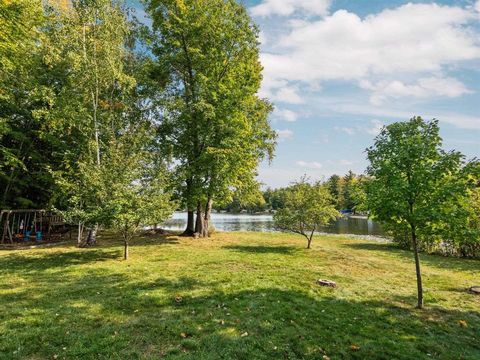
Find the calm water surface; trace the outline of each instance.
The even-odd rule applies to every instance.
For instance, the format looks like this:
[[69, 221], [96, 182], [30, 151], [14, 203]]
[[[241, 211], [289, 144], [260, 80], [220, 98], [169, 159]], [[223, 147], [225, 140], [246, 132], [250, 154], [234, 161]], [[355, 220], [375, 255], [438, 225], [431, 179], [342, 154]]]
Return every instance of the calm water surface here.
[[[216, 230], [232, 232], [239, 231], [249, 231], [268, 232], [275, 231], [272, 216], [268, 215], [233, 214], [219, 213], [212, 213], [212, 222]], [[347, 234], [364, 235], [381, 236], [384, 234], [380, 225], [369, 219], [361, 217], [349, 217], [340, 219], [328, 226], [320, 229], [320, 232], [339, 234]], [[182, 212], [176, 212], [162, 227], [168, 230], [178, 231], [185, 230], [186, 224], [187, 214]]]

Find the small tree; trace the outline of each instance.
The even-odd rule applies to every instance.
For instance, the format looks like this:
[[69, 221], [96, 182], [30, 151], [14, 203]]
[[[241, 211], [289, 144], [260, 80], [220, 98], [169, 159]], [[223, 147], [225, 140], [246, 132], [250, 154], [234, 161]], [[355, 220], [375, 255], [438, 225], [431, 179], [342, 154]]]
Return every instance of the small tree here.
[[371, 178], [367, 186], [367, 197], [368, 207], [374, 217], [396, 231], [408, 234], [414, 254], [417, 280], [418, 308], [423, 308], [423, 290], [419, 251], [429, 240], [445, 232], [445, 224], [458, 219], [457, 210], [462, 209], [471, 181], [465, 176], [464, 157], [458, 152], [446, 152], [441, 149], [442, 140], [439, 135], [438, 120], [427, 122], [418, 117], [414, 117], [410, 121], [395, 123], [384, 128], [375, 140], [375, 144], [367, 150], [370, 163], [367, 171]]
[[304, 236], [307, 240], [307, 249], [311, 249], [311, 244], [315, 231], [321, 227], [326, 225], [340, 216], [340, 214], [335, 208], [333, 199], [326, 186], [318, 182], [312, 185], [308, 183], [305, 177], [285, 190], [285, 203], [284, 207], [276, 212], [274, 216], [275, 225], [279, 230], [296, 233]]
[[103, 179], [101, 201], [104, 207], [104, 215], [105, 225], [121, 232], [124, 244], [124, 260], [128, 259], [130, 241], [142, 226], [161, 223], [171, 216], [176, 206], [171, 200], [171, 194], [167, 189], [168, 172], [166, 166], [157, 162], [157, 155], [148, 150], [149, 129], [131, 129], [123, 135], [111, 141], [105, 155], [106, 160], [101, 168], [103, 173], [101, 177]]

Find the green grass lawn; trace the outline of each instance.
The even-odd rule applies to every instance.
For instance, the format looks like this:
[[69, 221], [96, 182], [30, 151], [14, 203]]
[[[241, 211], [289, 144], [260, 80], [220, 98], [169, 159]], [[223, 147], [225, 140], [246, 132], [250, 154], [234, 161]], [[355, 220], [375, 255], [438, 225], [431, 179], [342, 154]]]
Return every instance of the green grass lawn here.
[[[218, 233], [208, 240], [154, 237], [135, 239], [128, 262], [122, 261], [122, 242], [100, 236], [100, 247], [92, 249], [77, 249], [72, 245], [30, 250], [0, 251], [0, 359], [329, 359], [480, 359], [480, 297], [468, 294], [465, 289], [480, 282], [480, 261], [464, 260], [422, 255], [427, 309], [416, 311], [414, 262], [411, 253], [384, 244], [338, 237], [315, 237], [312, 251], [304, 249], [305, 243], [301, 238], [286, 234]], [[334, 280], [339, 284], [337, 289], [320, 287], [314, 283], [320, 278]]]

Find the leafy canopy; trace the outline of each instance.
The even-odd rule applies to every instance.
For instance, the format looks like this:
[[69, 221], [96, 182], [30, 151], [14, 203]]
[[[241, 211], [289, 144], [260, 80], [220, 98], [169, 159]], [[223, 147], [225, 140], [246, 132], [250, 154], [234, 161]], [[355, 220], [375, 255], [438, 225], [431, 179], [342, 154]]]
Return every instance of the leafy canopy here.
[[309, 242], [307, 246], [309, 249], [314, 232], [340, 216], [333, 203], [333, 199], [327, 187], [321, 183], [309, 184], [306, 178], [302, 178], [300, 181], [287, 188], [284, 195], [284, 207], [276, 212], [274, 216], [275, 225], [278, 229], [295, 233], [305, 236]]
[[460, 217], [468, 188], [472, 185], [472, 180], [466, 173], [467, 168], [464, 156], [456, 151], [446, 152], [441, 147], [442, 143], [437, 120], [425, 121], [418, 116], [407, 122], [395, 123], [384, 128], [376, 138], [374, 146], [367, 149], [368, 157], [370, 164], [367, 170], [372, 179], [367, 185], [368, 199], [368, 207], [377, 219], [396, 228], [413, 229], [425, 238], [436, 233], [441, 233], [448, 223], [455, 219]]

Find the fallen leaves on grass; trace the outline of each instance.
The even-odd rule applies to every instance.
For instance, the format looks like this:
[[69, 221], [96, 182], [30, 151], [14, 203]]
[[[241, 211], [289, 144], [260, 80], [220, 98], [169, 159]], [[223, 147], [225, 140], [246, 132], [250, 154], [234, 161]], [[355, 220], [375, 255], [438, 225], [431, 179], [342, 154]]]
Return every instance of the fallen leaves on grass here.
[[466, 328], [468, 327], [468, 325], [466, 321], [464, 320], [459, 320], [458, 323], [461, 327]]

